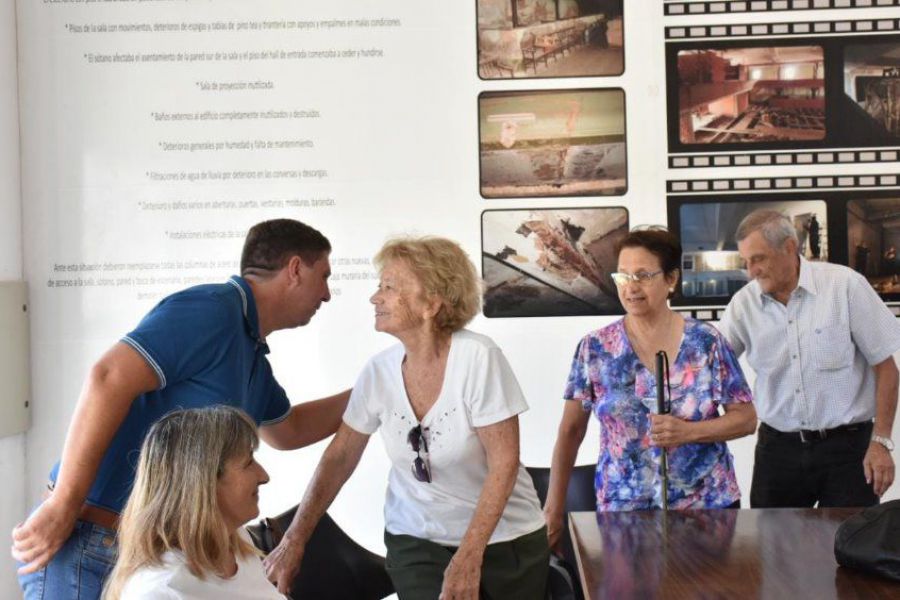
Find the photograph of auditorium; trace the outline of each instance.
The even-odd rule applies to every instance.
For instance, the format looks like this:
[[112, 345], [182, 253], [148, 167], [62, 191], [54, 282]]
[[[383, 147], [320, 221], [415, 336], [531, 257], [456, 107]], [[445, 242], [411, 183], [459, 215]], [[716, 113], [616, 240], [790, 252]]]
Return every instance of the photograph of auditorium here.
[[622, 314], [622, 310], [610, 273], [616, 270], [615, 244], [628, 232], [628, 211], [622, 207], [602, 208], [491, 210], [482, 212], [482, 269], [485, 286], [483, 310], [486, 317], [524, 317]]
[[855, 102], [849, 109], [859, 111], [854, 116], [857, 121], [861, 121], [861, 127], [874, 130], [873, 134], [900, 138], [900, 41], [892, 43], [849, 45], [844, 48], [844, 93]]
[[750, 143], [822, 140], [825, 136], [825, 87], [823, 49], [818, 46], [778, 46], [770, 47], [682, 50], [677, 54], [679, 140], [684, 144], [705, 144]]
[[483, 79], [597, 76], [618, 76], [624, 72], [623, 0], [477, 0], [478, 74]]
[[480, 193], [486, 198], [594, 195], [620, 195], [626, 193], [626, 172], [625, 98], [622, 89], [593, 89], [561, 91], [493, 92], [481, 94], [479, 98], [480, 142]]
[[877, 292], [884, 295], [900, 294], [900, 259], [897, 252], [900, 247], [900, 197], [894, 198], [860, 199], [850, 201], [847, 206], [849, 266], [865, 276]]
[[681, 205], [679, 214], [680, 232], [683, 249], [682, 268], [682, 295], [686, 298], [719, 297], [730, 297], [748, 282], [748, 275], [737, 249], [735, 238], [736, 229], [742, 219], [752, 211], [765, 208], [780, 211], [791, 219], [795, 227], [800, 244], [800, 254], [809, 260], [828, 260], [828, 245], [826, 203], [822, 200], [791, 200], [785, 201], [710, 203]]

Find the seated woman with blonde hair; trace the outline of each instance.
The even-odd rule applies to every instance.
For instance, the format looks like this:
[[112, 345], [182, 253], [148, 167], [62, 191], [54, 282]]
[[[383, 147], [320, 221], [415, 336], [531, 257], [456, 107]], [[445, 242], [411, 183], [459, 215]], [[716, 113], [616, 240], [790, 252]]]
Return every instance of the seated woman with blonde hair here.
[[142, 446], [134, 487], [124, 511], [119, 529], [119, 555], [103, 594], [104, 600], [209, 599], [267, 600], [284, 598], [267, 580], [260, 558], [242, 525], [258, 515], [258, 486], [268, 481], [268, 474], [255, 460], [253, 454], [258, 445], [256, 426], [243, 412], [226, 405], [205, 408], [175, 411], [162, 418], [150, 430]]

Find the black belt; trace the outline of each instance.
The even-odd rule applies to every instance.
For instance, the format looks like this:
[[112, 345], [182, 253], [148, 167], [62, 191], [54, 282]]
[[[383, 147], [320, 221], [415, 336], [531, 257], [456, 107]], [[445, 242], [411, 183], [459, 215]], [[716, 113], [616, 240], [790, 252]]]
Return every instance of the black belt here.
[[799, 441], [805, 444], [824, 440], [829, 437], [850, 433], [870, 431], [872, 426], [872, 421], [864, 421], [844, 425], [829, 429], [811, 430], [803, 430], [788, 432], [779, 431], [764, 423], [760, 423], [760, 431], [772, 436], [794, 439]]

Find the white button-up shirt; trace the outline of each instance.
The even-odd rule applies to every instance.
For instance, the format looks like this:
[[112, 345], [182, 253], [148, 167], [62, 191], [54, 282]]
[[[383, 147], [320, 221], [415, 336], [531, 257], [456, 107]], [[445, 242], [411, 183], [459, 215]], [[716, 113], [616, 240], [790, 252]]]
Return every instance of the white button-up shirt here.
[[875, 412], [875, 376], [871, 366], [882, 362], [900, 349], [900, 321], [889, 310], [864, 277], [846, 267], [824, 262], [810, 262], [800, 257], [799, 280], [786, 305], [763, 293], [757, 281], [752, 281], [734, 295], [718, 327], [738, 355], [747, 352], [747, 361], [756, 373], [754, 388], [754, 402], [761, 421], [780, 431], [797, 431], [801, 429], [830, 429], [841, 425], [873, 419]]

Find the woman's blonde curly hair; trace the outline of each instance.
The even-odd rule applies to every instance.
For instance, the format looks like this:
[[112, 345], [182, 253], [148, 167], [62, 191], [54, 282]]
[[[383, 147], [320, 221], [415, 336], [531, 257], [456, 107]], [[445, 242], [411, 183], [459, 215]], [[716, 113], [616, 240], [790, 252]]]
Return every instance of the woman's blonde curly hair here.
[[461, 329], [474, 318], [481, 308], [481, 280], [473, 263], [459, 244], [446, 238], [428, 236], [424, 237], [399, 237], [388, 240], [375, 256], [374, 263], [380, 273], [388, 262], [400, 260], [406, 263], [429, 295], [436, 296], [442, 300], [441, 308], [435, 318], [435, 325], [439, 331], [451, 333]]

